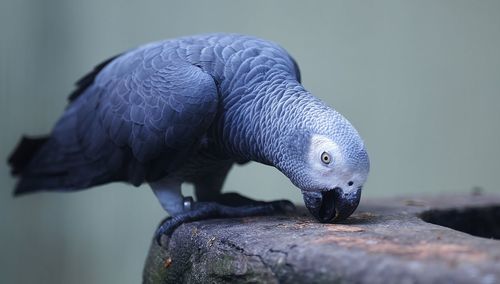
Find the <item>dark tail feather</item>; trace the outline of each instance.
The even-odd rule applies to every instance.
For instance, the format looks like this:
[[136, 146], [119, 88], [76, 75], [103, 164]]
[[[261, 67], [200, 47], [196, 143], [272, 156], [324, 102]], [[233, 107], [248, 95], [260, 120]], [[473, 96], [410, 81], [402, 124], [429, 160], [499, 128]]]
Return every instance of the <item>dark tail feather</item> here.
[[21, 174], [23, 170], [26, 166], [31, 160], [35, 154], [41, 147], [49, 138], [49, 136], [31, 138], [23, 136], [21, 140], [17, 146], [8, 159], [8, 163], [11, 167], [11, 173], [13, 176], [17, 176]]

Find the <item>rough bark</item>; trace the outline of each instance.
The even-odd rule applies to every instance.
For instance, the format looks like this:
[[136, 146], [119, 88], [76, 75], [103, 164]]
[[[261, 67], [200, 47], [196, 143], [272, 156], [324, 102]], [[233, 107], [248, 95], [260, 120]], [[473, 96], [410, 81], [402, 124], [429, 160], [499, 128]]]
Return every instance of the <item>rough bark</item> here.
[[[301, 208], [295, 213], [287, 216], [273, 216], [218, 220], [209, 220], [184, 224], [177, 229], [170, 239], [164, 237], [162, 248], [153, 242], [145, 265], [143, 279], [146, 283], [346, 283], [500, 283], [500, 241], [473, 236], [462, 232], [423, 221], [421, 217], [431, 222], [450, 226], [461, 222], [482, 232], [491, 232], [491, 238], [500, 228], [500, 218], [497, 214], [500, 210], [500, 196], [466, 195], [449, 195], [436, 198], [412, 199], [381, 199], [364, 201], [355, 214], [342, 224], [319, 224]], [[466, 214], [471, 211], [475, 214], [474, 218]]]

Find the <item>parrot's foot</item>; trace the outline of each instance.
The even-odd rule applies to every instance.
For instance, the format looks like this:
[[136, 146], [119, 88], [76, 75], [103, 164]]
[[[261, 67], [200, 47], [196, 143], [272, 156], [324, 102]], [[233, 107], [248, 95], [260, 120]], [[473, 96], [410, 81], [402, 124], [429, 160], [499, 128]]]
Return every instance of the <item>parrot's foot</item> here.
[[178, 226], [184, 223], [189, 222], [213, 218], [234, 218], [264, 215], [269, 215], [279, 213], [285, 213], [295, 210], [295, 206], [290, 201], [282, 200], [268, 202], [252, 201], [256, 203], [235, 207], [229, 206], [214, 202], [193, 202], [191, 205], [191, 210], [169, 217], [162, 221], [155, 234], [156, 241], [161, 247], [161, 239], [163, 235], [170, 236]]
[[[270, 202], [255, 200], [237, 193], [235, 192], [227, 192], [229, 193], [224, 193], [216, 195], [215, 197], [209, 200], [199, 200], [202, 201], [210, 201], [218, 203], [222, 205], [225, 205], [233, 207], [247, 206], [254, 205], [264, 205]], [[272, 202], [277, 202], [281, 201], [286, 202], [286, 200], [278, 200]]]

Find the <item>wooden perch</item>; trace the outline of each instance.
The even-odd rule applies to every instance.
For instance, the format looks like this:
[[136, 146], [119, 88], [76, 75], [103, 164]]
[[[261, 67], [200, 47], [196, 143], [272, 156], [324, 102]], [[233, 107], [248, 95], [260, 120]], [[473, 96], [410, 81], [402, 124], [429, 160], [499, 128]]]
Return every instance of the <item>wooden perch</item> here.
[[427, 221], [452, 227], [476, 234], [478, 229], [488, 237], [500, 238], [500, 196], [464, 195], [448, 195], [437, 198], [415, 199], [391, 199], [364, 201], [355, 214], [342, 224], [321, 224], [316, 221], [301, 208], [294, 215], [211, 220], [190, 223], [179, 226], [170, 239], [164, 238], [163, 248], [153, 242], [145, 265], [143, 279], [147, 283], [352, 283], [500, 283], [500, 241], [473, 236], [462, 232], [423, 221], [421, 215]]

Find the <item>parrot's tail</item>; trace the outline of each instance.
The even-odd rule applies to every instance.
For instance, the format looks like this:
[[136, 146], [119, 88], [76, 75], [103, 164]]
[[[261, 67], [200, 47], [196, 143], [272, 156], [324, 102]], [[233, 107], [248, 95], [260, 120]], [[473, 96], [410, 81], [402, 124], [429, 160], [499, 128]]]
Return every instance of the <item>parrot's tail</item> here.
[[[49, 138], [49, 136], [37, 137], [27, 137], [23, 136], [19, 143], [11, 154], [8, 159], [8, 163], [11, 167], [11, 173], [13, 176], [17, 176], [21, 175], [23, 171], [33, 157]], [[24, 192], [19, 192], [16, 189], [15, 195], [21, 194]]]

